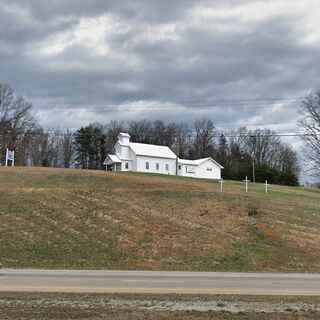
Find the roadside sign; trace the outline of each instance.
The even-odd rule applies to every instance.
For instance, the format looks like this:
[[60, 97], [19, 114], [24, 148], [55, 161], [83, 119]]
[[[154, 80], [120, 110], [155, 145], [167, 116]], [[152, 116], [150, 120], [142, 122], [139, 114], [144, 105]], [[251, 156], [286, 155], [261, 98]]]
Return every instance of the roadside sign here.
[[9, 160], [13, 161], [14, 159], [14, 151], [9, 151], [8, 149], [8, 157], [7, 155], [8, 160]]
[[14, 155], [15, 157], [14, 151], [10, 151], [7, 147], [6, 152], [6, 168], [8, 165], [8, 161], [11, 161], [12, 163], [12, 168], [14, 165]]

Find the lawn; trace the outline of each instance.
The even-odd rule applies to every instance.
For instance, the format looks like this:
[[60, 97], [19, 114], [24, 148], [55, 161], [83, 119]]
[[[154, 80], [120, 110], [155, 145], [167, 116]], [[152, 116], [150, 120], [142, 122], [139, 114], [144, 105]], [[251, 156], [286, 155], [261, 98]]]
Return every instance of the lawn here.
[[5, 268], [53, 268], [151, 270], [300, 272], [320, 272], [320, 190], [270, 185], [270, 193], [265, 194], [263, 184], [249, 184], [249, 192], [245, 193], [244, 183], [227, 181], [221, 194], [219, 182], [178, 177], [130, 173], [116, 173], [101, 171], [37, 168], [0, 168], [0, 260]]

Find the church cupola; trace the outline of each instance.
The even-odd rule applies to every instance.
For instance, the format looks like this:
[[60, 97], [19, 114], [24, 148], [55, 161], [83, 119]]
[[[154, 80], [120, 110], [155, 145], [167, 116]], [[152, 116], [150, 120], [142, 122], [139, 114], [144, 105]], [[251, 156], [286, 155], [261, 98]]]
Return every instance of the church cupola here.
[[118, 136], [118, 138], [119, 142], [123, 145], [129, 145], [130, 141], [130, 135], [127, 133], [122, 133], [120, 132]]

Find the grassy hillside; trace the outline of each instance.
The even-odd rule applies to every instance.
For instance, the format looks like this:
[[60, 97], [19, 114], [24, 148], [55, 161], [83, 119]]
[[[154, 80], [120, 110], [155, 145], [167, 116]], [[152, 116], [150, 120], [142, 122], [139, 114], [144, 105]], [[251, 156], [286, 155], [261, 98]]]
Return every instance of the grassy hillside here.
[[271, 186], [269, 195], [264, 194], [263, 184], [251, 184], [249, 194], [244, 193], [244, 184], [240, 182], [225, 182], [223, 194], [217, 182], [166, 176], [101, 172], [81, 170], [14, 168], [0, 168], [0, 259], [4, 267], [119, 269], [179, 270], [210, 271], [263, 271], [320, 272], [320, 191], [315, 189]]

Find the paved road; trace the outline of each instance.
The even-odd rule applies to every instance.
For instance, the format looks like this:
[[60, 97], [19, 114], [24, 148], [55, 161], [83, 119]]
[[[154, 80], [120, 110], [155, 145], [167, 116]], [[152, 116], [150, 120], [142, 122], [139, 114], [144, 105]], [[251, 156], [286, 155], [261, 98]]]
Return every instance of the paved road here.
[[103, 292], [160, 293], [225, 294], [239, 294], [248, 295], [252, 294], [271, 295], [320, 295], [320, 274], [289, 274], [245, 273], [177, 272], [157, 272], [135, 271], [89, 271], [67, 270], [30, 270], [2, 269], [0, 272], [0, 291], [30, 291], [53, 292]]

